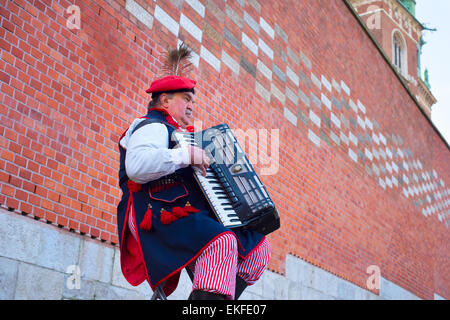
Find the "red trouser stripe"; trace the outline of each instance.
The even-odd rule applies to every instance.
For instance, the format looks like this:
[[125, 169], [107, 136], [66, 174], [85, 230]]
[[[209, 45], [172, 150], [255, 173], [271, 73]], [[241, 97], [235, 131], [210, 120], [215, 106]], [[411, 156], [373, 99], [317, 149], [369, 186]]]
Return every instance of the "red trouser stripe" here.
[[270, 255], [270, 246], [268, 241], [265, 237], [257, 248], [245, 260], [239, 259], [237, 267], [237, 275], [241, 277], [249, 285], [254, 284], [262, 275], [266, 268], [269, 261]]
[[219, 237], [206, 248], [197, 259], [195, 265], [195, 269], [193, 285], [193, 290], [201, 290], [225, 295], [232, 299], [234, 296], [237, 261], [237, 242], [235, 237], [233, 234], [227, 233]]
[[133, 206], [130, 206], [129, 214], [128, 219], [128, 226], [131, 233], [135, 240], [137, 240], [137, 232], [136, 227], [134, 223], [134, 217], [133, 210]]
[[196, 260], [193, 285], [193, 290], [201, 290], [226, 295], [229, 300], [234, 298], [236, 279], [236, 274], [246, 281], [248, 285], [254, 284], [261, 276], [265, 270], [270, 257], [270, 245], [265, 237], [258, 247], [244, 260], [238, 258], [237, 245], [236, 238], [230, 234], [224, 234], [218, 238], [208, 246]]

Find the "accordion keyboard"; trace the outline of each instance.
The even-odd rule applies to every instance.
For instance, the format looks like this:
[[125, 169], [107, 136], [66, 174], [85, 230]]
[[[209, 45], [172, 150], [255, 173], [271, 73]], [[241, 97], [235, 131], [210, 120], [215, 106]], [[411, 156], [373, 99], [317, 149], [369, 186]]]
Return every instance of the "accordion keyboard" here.
[[194, 168], [195, 173], [195, 177], [199, 183], [209, 202], [216, 215], [225, 227], [231, 228], [236, 227], [242, 226], [243, 224], [239, 218], [233, 207], [232, 203], [226, 193], [220, 186], [220, 182], [216, 175], [211, 167], [207, 169], [207, 173], [205, 177], [201, 174], [197, 168]]
[[[206, 176], [203, 176], [198, 168], [194, 167], [194, 178], [196, 179], [200, 186], [216, 216], [224, 226], [230, 228], [242, 226], [242, 223], [233, 208], [231, 200], [221, 186], [221, 183], [217, 175], [214, 170], [214, 163], [206, 171]], [[175, 132], [175, 138], [180, 147], [190, 145], [200, 147], [196, 142], [193, 134], [187, 133]]]

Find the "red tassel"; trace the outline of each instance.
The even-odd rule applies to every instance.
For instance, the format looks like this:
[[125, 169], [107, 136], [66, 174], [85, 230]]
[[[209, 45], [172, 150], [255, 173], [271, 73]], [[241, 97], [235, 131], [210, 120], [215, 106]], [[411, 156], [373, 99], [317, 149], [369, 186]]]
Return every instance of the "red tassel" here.
[[164, 210], [162, 210], [160, 220], [161, 218], [161, 223], [166, 225], [172, 223], [172, 222], [177, 220], [178, 218], [174, 215], [168, 211]]
[[161, 223], [166, 225], [171, 223], [179, 219], [180, 218], [186, 217], [191, 213], [196, 213], [202, 211], [193, 207], [187, 202], [186, 206], [182, 208], [180, 207], [174, 207], [170, 213], [169, 211], [162, 209], [161, 212]]
[[188, 212], [185, 211], [184, 208], [178, 207], [174, 207], [172, 210], [172, 214], [176, 216], [178, 218], [180, 218], [188, 216]]
[[188, 201], [183, 209], [186, 213], [197, 213], [201, 211], [202, 210], [197, 209], [192, 206], [191, 206], [189, 202]]
[[148, 208], [140, 225], [140, 227], [142, 230], [149, 231], [151, 230], [152, 222], [152, 215], [151, 206], [149, 203]]

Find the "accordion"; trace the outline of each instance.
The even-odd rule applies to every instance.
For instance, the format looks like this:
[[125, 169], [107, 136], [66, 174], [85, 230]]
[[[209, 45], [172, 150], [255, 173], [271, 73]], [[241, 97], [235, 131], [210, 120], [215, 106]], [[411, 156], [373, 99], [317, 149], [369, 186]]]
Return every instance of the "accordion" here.
[[274, 204], [232, 132], [227, 124], [221, 124], [200, 132], [191, 133], [175, 131], [172, 138], [178, 146], [192, 145], [203, 149], [211, 161], [206, 176], [201, 175], [200, 170], [194, 167], [194, 176], [219, 222], [229, 228], [243, 228], [253, 230], [266, 235], [280, 228], [280, 218]]

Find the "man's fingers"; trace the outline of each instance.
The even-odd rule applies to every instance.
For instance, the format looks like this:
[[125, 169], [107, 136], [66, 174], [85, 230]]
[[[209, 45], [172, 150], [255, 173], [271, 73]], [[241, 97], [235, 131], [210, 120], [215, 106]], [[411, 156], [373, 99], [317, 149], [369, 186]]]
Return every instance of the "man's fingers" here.
[[208, 156], [205, 155], [204, 163], [206, 167], [207, 169], [211, 163], [211, 161]]
[[191, 164], [195, 165], [199, 165], [203, 164], [209, 160], [210, 159], [206, 160], [207, 158], [205, 151], [203, 149], [193, 146], [189, 146], [189, 151], [191, 159]]

